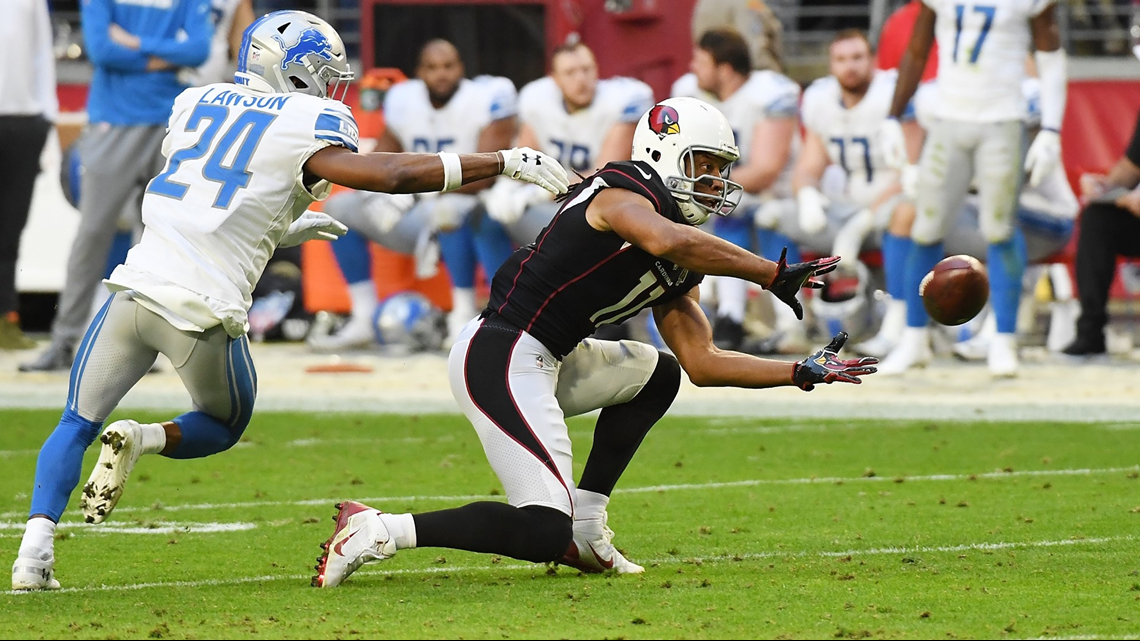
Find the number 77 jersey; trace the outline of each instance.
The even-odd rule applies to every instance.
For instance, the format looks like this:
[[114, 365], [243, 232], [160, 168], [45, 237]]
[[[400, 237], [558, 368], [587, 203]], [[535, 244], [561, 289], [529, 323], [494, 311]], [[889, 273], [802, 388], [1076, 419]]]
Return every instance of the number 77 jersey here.
[[1031, 21], [1057, 0], [923, 0], [936, 14], [935, 33], [939, 50], [939, 105], [936, 116], [943, 119], [983, 123], [1025, 119], [1025, 103], [1021, 90], [1026, 58], [1031, 44]]
[[[175, 101], [162, 150], [168, 161], [163, 171], [149, 182], [143, 201], [142, 216], [145, 228], [140, 243], [130, 250], [127, 260], [108, 280], [113, 289], [132, 289], [183, 318], [202, 319], [203, 315], [187, 308], [181, 296], [162, 296], [172, 290], [193, 292], [207, 303], [215, 320], [224, 323], [232, 336], [243, 331], [254, 287], [289, 225], [313, 202], [325, 198], [331, 186], [325, 181], [304, 185], [302, 167], [310, 156], [329, 145], [341, 146], [356, 152], [358, 139], [357, 127], [348, 107], [339, 102], [301, 94], [260, 93], [229, 83], [186, 89]], [[208, 324], [200, 320], [192, 324], [201, 327]]]

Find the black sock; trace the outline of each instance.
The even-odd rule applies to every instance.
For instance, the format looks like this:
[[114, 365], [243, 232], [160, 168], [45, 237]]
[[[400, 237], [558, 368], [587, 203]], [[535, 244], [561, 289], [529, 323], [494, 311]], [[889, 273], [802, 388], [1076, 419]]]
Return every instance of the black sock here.
[[413, 515], [416, 528], [417, 547], [441, 547], [486, 553], [502, 554], [513, 558], [539, 563], [554, 561], [562, 558], [571, 542], [573, 533], [571, 518], [562, 512], [549, 507], [529, 506], [518, 508], [498, 502], [477, 502], [457, 508]]
[[649, 380], [633, 399], [623, 404], [608, 407], [602, 410], [596, 424], [593, 444], [578, 487], [585, 490], [609, 496], [620, 477], [651, 427], [662, 417], [671, 405], [679, 389], [681, 368], [674, 356], [660, 352], [658, 363]]

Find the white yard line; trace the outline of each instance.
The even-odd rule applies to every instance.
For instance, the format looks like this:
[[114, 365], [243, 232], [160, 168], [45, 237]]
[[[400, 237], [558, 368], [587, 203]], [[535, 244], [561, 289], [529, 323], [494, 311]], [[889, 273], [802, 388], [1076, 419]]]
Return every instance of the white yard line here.
[[[80, 529], [85, 533], [100, 534], [163, 534], [186, 533], [211, 533], [245, 531], [256, 528], [257, 524], [245, 522], [210, 522], [206, 523], [194, 522], [180, 522], [158, 521], [140, 524], [135, 522], [112, 522], [95, 525], [82, 522], [63, 521], [56, 526], [61, 530]], [[27, 523], [23, 521], [0, 521], [0, 538], [21, 537]]]
[[[692, 490], [703, 490], [772, 485], [805, 485], [816, 484], [829, 485], [853, 483], [908, 482], [934, 482], [1028, 477], [1083, 476], [1136, 472], [1140, 472], [1140, 466], [1091, 469], [1087, 468], [1075, 469], [998, 471], [972, 474], [898, 475], [842, 477], [809, 477], [786, 479], [753, 479], [733, 481], [686, 484], [670, 484], [616, 489], [614, 494], [629, 494]], [[120, 506], [115, 509], [118, 514], [141, 512], [174, 512], [190, 510], [246, 509], [259, 507], [332, 505], [341, 499], [331, 498], [282, 501], [256, 501], [225, 503], [206, 503], [175, 505], [164, 505], [159, 509], [149, 506]], [[414, 495], [358, 498], [350, 499], [368, 504], [412, 503], [425, 502], [467, 502], [481, 500], [506, 500], [503, 495]], [[27, 515], [23, 510], [0, 513], [0, 519], [15, 519]]]
[[[1017, 542], [974, 543], [948, 546], [881, 547], [861, 550], [855, 549], [840, 551], [790, 551], [756, 552], [698, 558], [666, 557], [642, 562], [647, 566], [658, 565], [735, 562], [750, 559], [801, 557], [817, 557], [830, 558], [851, 556], [988, 551], [1007, 549], [1027, 549], [1087, 545], [1092, 546], [1130, 541], [1135, 541], [1137, 537], [1130, 536], [1098, 537]], [[153, 588], [173, 588], [235, 585], [276, 581], [299, 581], [309, 579], [310, 574], [291, 574], [188, 581], [154, 582], [117, 585], [102, 585], [68, 588], [46, 593], [2, 591], [2, 595], [19, 595], [126, 591]], [[398, 569], [384, 571], [378, 570], [357, 572], [355, 576], [450, 574], [483, 571], [495, 572], [528, 570], [540, 571], [543, 565], [510, 562], [502, 564]]]

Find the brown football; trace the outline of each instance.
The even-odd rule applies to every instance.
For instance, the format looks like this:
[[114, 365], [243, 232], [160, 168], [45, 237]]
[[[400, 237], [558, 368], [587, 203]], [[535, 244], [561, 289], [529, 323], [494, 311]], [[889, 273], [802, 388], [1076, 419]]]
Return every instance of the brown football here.
[[977, 315], [987, 303], [989, 291], [988, 277], [985, 267], [975, 258], [965, 255], [954, 255], [941, 260], [921, 281], [919, 289], [926, 311], [938, 323], [951, 326], [963, 324]]

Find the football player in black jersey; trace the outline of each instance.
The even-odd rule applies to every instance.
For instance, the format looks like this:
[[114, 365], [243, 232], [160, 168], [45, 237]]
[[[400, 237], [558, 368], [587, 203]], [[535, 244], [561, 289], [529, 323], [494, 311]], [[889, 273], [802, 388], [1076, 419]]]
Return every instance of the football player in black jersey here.
[[[738, 156], [731, 128], [718, 110], [693, 98], [673, 98], [658, 104], [643, 116], [634, 135], [633, 161], [610, 163], [577, 186], [535, 242], [518, 250], [494, 275], [489, 306], [465, 328], [450, 353], [449, 376], [453, 394], [477, 431], [489, 460], [504, 486], [508, 502], [478, 502], [454, 509], [418, 514], [387, 514], [354, 501], [340, 504], [334, 534], [325, 544], [312, 585], [332, 588], [366, 562], [386, 559], [405, 547], [441, 547], [500, 554], [535, 562], [557, 561], [587, 571], [643, 572], [614, 548], [605, 516], [610, 494], [649, 429], [670, 407], [678, 390], [682, 368], [695, 385], [758, 388], [793, 385], [809, 391], [820, 383], [860, 383], [860, 376], [875, 372], [876, 358], [844, 360], [836, 356], [847, 337], [842, 333], [816, 354], [793, 364], [715, 348], [711, 327], [698, 302], [698, 284], [704, 274], [740, 277], [765, 287], [802, 316], [797, 290], [821, 286], [816, 277], [833, 270], [839, 259], [835, 257], [797, 264], [773, 263], [695, 228], [711, 215], [731, 212], [739, 186], [727, 179], [728, 167]], [[619, 322], [650, 306], [671, 355], [634, 341], [603, 341], [587, 338], [600, 325]], [[571, 446], [564, 417], [601, 409], [591, 450], [579, 483], [573, 481]]]

